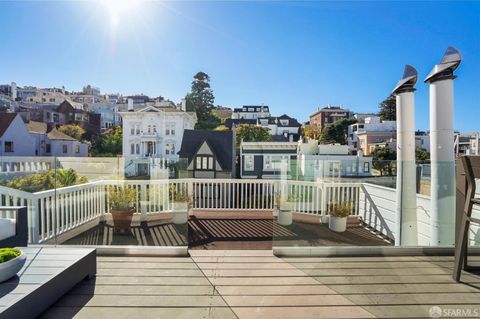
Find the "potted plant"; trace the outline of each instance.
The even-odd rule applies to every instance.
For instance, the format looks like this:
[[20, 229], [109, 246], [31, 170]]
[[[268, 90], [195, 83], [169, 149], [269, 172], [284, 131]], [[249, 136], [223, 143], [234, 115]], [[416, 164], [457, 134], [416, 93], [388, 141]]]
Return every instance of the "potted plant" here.
[[119, 187], [110, 189], [109, 196], [110, 214], [111, 213], [113, 221], [115, 231], [126, 232], [130, 229], [131, 223], [135, 209], [134, 205], [137, 195], [136, 190], [126, 187]]
[[186, 189], [182, 187], [178, 188], [173, 183], [170, 187], [169, 192], [170, 199], [172, 203], [173, 223], [178, 224], [185, 224], [188, 220], [188, 212], [189, 198]]
[[26, 256], [20, 249], [16, 248], [0, 248], [0, 283], [5, 281], [11, 278], [17, 274], [21, 270], [24, 265], [26, 260]]
[[329, 211], [329, 229], [336, 232], [345, 232], [347, 224], [347, 219], [350, 214], [352, 209], [351, 204], [347, 202], [341, 203], [331, 203]]

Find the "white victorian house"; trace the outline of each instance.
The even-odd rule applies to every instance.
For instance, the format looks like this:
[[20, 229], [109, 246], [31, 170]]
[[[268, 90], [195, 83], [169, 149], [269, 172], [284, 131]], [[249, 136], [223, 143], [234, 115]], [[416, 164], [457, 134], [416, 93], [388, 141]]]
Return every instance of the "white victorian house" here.
[[152, 168], [166, 161], [171, 162], [179, 161], [177, 153], [180, 149], [185, 129], [194, 129], [197, 119], [195, 112], [186, 112], [180, 109], [169, 107], [161, 107], [149, 106], [142, 109], [134, 111], [130, 108], [129, 112], [119, 112], [122, 118], [123, 138], [123, 155], [126, 160], [126, 172], [130, 174], [139, 175], [144, 175], [153, 174]]

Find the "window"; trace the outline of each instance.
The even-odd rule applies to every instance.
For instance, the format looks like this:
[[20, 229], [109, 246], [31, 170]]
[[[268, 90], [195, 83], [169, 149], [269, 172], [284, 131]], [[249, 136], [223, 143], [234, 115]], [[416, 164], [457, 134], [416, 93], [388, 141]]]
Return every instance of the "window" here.
[[135, 129], [133, 126], [131, 129], [131, 135], [134, 135], [135, 133]]
[[175, 135], [175, 123], [166, 123], [166, 133], [164, 134], [169, 135]]
[[287, 168], [289, 171], [289, 156], [283, 155], [265, 155], [264, 158], [264, 170], [281, 170], [282, 166], [282, 163], [287, 164]]
[[253, 171], [254, 169], [254, 156], [252, 155], [244, 155], [244, 170], [247, 171]]
[[14, 145], [12, 141], [5, 141], [4, 146], [5, 153], [6, 152], [14, 152]]
[[136, 154], [140, 154], [140, 144], [136, 144]]
[[65, 144], [62, 145], [62, 150], [64, 154], [68, 152], [68, 146]]
[[131, 144], [131, 152], [130, 152], [132, 155], [135, 154], [135, 144]]
[[363, 168], [364, 173], [368, 173], [370, 170], [370, 164], [369, 162], [365, 162], [364, 165], [364, 170]]
[[166, 143], [165, 152], [166, 155], [174, 155], [175, 153], [175, 144], [173, 143]]
[[195, 169], [200, 170], [213, 170], [213, 157], [211, 156], [197, 156], [196, 159], [195, 164]]
[[149, 135], [150, 133], [151, 135], [151, 125], [148, 125], [147, 130]]
[[47, 144], [46, 143], [45, 148], [46, 153], [51, 153], [51, 144]]
[[286, 126], [289, 124], [289, 121], [285, 119], [281, 119], [280, 121], [281, 125]]
[[153, 133], [157, 133], [156, 126], [157, 125], [153, 125], [152, 127], [153, 129]]
[[79, 145], [75, 145], [75, 153], [78, 153], [76, 154], [80, 153], [80, 146]]

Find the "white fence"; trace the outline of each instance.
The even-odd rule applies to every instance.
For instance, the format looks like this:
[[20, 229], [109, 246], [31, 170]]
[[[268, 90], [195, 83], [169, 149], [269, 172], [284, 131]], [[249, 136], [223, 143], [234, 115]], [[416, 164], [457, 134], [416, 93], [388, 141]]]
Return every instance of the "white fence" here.
[[178, 180], [104, 180], [78, 185], [33, 193], [26, 192], [0, 186], [0, 206], [27, 206], [29, 211], [29, 237], [31, 243], [42, 243], [102, 216], [109, 212], [108, 197], [109, 189], [121, 186], [125, 186], [136, 190], [135, 208], [142, 219], [149, 215], [172, 211], [172, 202], [170, 196], [171, 188], [187, 191], [192, 200], [191, 204], [193, 210], [206, 210], [231, 211], [237, 210], [252, 211], [272, 210], [276, 208], [279, 194], [293, 199], [295, 212], [318, 215], [327, 215], [327, 203], [347, 201], [352, 204], [352, 215], [357, 215], [359, 211], [360, 183], [324, 183], [269, 180], [237, 180], [233, 179], [217, 180], [181, 179]]
[[[396, 190], [391, 188], [366, 183], [361, 186], [359, 205], [359, 214], [368, 225], [392, 239], [396, 238], [397, 221], [396, 216]], [[430, 240], [430, 197], [428, 196], [417, 194], [417, 220], [418, 242], [418, 246], [427, 246], [431, 245]], [[480, 246], [480, 226], [472, 225], [469, 233], [470, 245]], [[476, 216], [480, 216], [480, 209], [475, 207], [473, 213]], [[476, 195], [480, 198], [480, 193]]]

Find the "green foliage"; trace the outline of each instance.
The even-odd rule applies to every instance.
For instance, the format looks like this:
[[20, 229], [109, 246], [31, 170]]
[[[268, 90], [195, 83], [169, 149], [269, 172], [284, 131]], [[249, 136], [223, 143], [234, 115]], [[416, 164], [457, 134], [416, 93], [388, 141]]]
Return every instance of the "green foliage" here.
[[21, 255], [21, 251], [19, 249], [15, 248], [1, 248], [0, 251], [0, 264], [6, 262], [15, 258]]
[[188, 112], [196, 112], [198, 121], [195, 128], [198, 129], [213, 129], [220, 124], [220, 119], [213, 114], [214, 104], [214, 97], [213, 92], [210, 86], [210, 77], [205, 72], [198, 72], [194, 77], [191, 88], [191, 92], [186, 95], [186, 108]]
[[325, 126], [320, 134], [320, 140], [324, 143], [338, 143], [342, 145], [348, 144], [347, 143], [348, 126], [357, 122], [356, 120], [352, 119], [339, 119]]
[[331, 203], [328, 208], [329, 215], [335, 217], [344, 218], [342, 217], [347, 217], [351, 214], [352, 210], [352, 205], [348, 202], [344, 202], [340, 203]]
[[396, 97], [392, 94], [379, 104], [379, 115], [381, 119], [381, 120], [390, 121], [395, 121], [396, 119]]
[[189, 198], [186, 189], [180, 185], [177, 189], [177, 185], [173, 184], [172, 183], [169, 187], [169, 197], [172, 202], [183, 202], [187, 203], [189, 202]]
[[99, 141], [94, 144], [92, 151], [92, 155], [98, 157], [114, 157], [122, 154], [122, 127], [117, 127], [106, 132], [101, 136]]
[[321, 133], [318, 127], [309, 125], [302, 128], [301, 129], [301, 136], [306, 137], [308, 137], [312, 139], [319, 140], [320, 138]]
[[55, 175], [55, 170], [49, 170], [20, 177], [17, 177], [2, 183], [7, 187], [13, 188], [32, 193], [55, 188], [55, 187], [60, 188], [89, 182], [85, 176], [79, 177], [73, 169], [64, 170], [62, 169], [58, 169]]
[[417, 163], [418, 162], [422, 162], [426, 161], [430, 159], [430, 153], [427, 152], [426, 149], [422, 148], [417, 148], [415, 154]]
[[381, 176], [385, 175], [392, 176], [393, 174], [393, 169], [396, 162], [396, 151], [390, 149], [387, 144], [383, 147], [376, 146], [374, 150], [373, 150], [371, 154], [373, 158], [372, 164], [374, 169], [378, 170]]
[[135, 189], [126, 187], [112, 187], [109, 191], [109, 203], [111, 210], [123, 211], [127, 211], [133, 207], [137, 197], [137, 192]]
[[73, 125], [67, 124], [69, 125], [61, 125], [57, 130], [71, 137], [77, 139], [75, 140], [81, 141], [85, 133], [85, 130], [78, 125]]
[[242, 140], [246, 142], [252, 142], [271, 141], [272, 139], [269, 133], [269, 129], [259, 126], [254, 125], [242, 124], [237, 128], [236, 133], [236, 142], [239, 146]]

